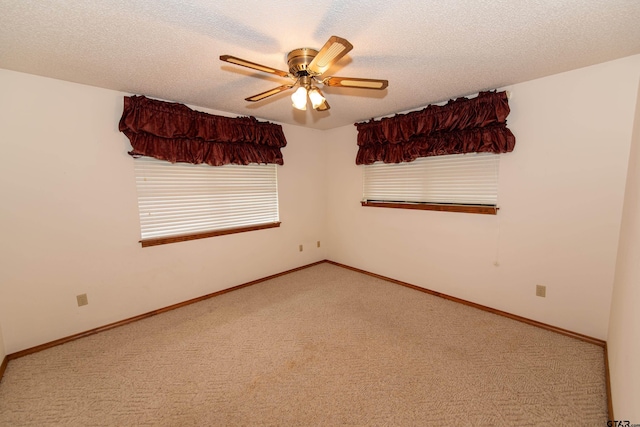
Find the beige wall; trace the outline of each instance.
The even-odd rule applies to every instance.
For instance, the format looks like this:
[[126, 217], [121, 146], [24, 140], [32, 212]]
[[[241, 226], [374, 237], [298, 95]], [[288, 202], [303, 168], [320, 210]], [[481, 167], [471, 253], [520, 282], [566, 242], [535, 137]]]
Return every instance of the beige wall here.
[[0, 362], [1, 364], [7, 354], [5, 350], [4, 341], [3, 336], [1, 323], [0, 326]]
[[[329, 254], [333, 260], [505, 311], [606, 340], [631, 134], [640, 66], [639, 55], [508, 87], [512, 112], [507, 121], [517, 140], [514, 152], [502, 156], [500, 163], [499, 198], [500, 212], [495, 216], [361, 207], [362, 169], [354, 164], [356, 132], [354, 125], [328, 131], [326, 138], [331, 154], [328, 166], [328, 216]], [[535, 297], [535, 284], [547, 285], [547, 298]]]
[[[127, 138], [116, 129], [122, 111], [123, 93], [8, 71], [0, 70], [0, 125], [3, 164], [0, 168], [0, 223], [2, 239], [0, 246], [0, 311], [6, 352], [11, 353], [63, 337], [326, 258], [325, 247], [316, 248], [315, 241], [325, 239], [325, 146], [321, 132], [293, 126], [283, 126], [289, 145], [283, 149], [285, 165], [278, 168], [280, 211], [282, 226], [278, 228], [141, 249], [132, 158], [125, 153], [130, 147]], [[89, 306], [77, 307], [76, 294], [88, 293]], [[305, 251], [298, 252], [298, 244], [305, 244]]]
[[608, 346], [612, 392], [615, 418], [621, 420], [640, 420], [640, 366], [637, 359], [640, 354], [640, 155], [640, 91], [638, 91], [634, 131], [629, 164], [616, 271], [610, 317]]
[[[518, 140], [515, 152], [502, 156], [499, 189], [500, 213], [496, 216], [364, 208], [359, 203], [362, 192], [361, 169], [354, 165], [356, 132], [353, 125], [325, 132], [284, 125], [289, 145], [284, 149], [285, 165], [279, 169], [280, 212], [283, 224], [281, 228], [140, 249], [135, 188], [128, 141], [117, 129], [124, 94], [0, 69], [0, 126], [4, 162], [0, 170], [0, 225], [3, 237], [0, 247], [0, 323], [3, 328], [5, 351], [9, 353], [315, 261], [327, 258], [601, 339], [607, 336], [626, 176], [640, 66], [640, 55], [508, 87], [513, 92], [509, 125]], [[87, 292], [90, 305], [78, 309], [74, 297]], [[545, 300], [534, 295], [535, 284], [548, 286]], [[305, 244], [305, 252], [297, 252], [299, 243]], [[620, 331], [626, 340], [629, 328]], [[324, 242], [318, 250], [315, 240]]]

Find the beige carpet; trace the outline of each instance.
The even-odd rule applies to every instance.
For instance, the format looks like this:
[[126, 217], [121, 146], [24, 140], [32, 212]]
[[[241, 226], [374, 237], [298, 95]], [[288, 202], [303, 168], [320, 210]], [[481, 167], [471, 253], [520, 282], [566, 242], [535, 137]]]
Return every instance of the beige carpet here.
[[325, 263], [157, 316], [11, 361], [0, 385], [0, 425], [146, 426], [251, 426], [455, 426], [606, 426], [607, 415], [603, 348]]

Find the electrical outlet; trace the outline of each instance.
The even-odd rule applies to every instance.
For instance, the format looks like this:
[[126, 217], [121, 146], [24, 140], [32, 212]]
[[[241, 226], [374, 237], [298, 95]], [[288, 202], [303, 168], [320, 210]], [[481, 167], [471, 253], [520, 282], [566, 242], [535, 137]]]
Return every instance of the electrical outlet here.
[[301, 243], [299, 246], [299, 251], [302, 252], [303, 250], [303, 246]]
[[542, 285], [536, 285], [536, 296], [542, 297], [546, 297], [546, 286]]
[[319, 239], [317, 242], [317, 246], [319, 249], [321, 245]]
[[81, 306], [88, 305], [88, 299], [87, 294], [80, 294], [82, 295], [77, 295], [77, 303], [79, 307]]

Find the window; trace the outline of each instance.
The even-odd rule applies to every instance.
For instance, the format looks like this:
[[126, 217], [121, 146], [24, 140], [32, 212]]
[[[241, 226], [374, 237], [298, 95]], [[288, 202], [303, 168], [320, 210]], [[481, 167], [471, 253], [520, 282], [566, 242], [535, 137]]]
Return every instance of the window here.
[[380, 162], [364, 166], [364, 185], [362, 206], [368, 206], [453, 211], [462, 212], [495, 214], [497, 210], [497, 199], [499, 155], [491, 153], [471, 153], [418, 158], [412, 162], [393, 164], [387, 164]]
[[147, 157], [141, 157], [134, 160], [141, 232], [142, 247], [160, 244], [279, 226], [277, 183], [277, 165], [271, 164], [227, 165], [214, 167], [202, 164], [172, 163]]

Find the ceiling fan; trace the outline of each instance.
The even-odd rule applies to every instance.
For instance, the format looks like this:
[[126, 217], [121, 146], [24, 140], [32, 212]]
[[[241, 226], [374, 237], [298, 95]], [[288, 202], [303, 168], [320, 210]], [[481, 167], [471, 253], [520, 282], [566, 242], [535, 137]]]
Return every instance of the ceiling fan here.
[[350, 42], [343, 38], [336, 36], [332, 36], [319, 51], [309, 48], [299, 48], [288, 53], [287, 60], [289, 72], [283, 71], [228, 55], [221, 55], [220, 60], [245, 67], [291, 79], [293, 83], [283, 85], [249, 97], [245, 101], [255, 102], [293, 88], [298, 84], [298, 88], [291, 97], [294, 108], [301, 110], [306, 110], [308, 96], [313, 108], [318, 111], [327, 111], [330, 107], [323, 94], [316, 85], [320, 84], [330, 86], [382, 90], [388, 86], [388, 80], [356, 78], [345, 77], [323, 76], [328, 70], [353, 48]]

